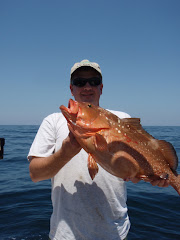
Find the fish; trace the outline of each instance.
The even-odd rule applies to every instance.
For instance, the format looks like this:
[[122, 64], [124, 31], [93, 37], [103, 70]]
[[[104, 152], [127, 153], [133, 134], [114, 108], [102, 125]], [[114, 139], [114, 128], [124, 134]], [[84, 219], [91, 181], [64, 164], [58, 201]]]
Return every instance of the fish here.
[[65, 118], [66, 118], [69, 129], [73, 134], [80, 145], [88, 154], [88, 167], [89, 173], [93, 181], [99, 169], [98, 164], [108, 172], [117, 177], [124, 179], [130, 179], [134, 177], [149, 182], [161, 179], [169, 179], [170, 184], [177, 192], [180, 196], [180, 176], [177, 172], [178, 162], [178, 158], [175, 150], [172, 144], [166, 141], [156, 139], [145, 130], [143, 128], [140, 122], [140, 118], [125, 118], [121, 119], [109, 111], [93, 104], [85, 102], [78, 102], [71, 99], [69, 101], [68, 108], [61, 104], [60, 109]]

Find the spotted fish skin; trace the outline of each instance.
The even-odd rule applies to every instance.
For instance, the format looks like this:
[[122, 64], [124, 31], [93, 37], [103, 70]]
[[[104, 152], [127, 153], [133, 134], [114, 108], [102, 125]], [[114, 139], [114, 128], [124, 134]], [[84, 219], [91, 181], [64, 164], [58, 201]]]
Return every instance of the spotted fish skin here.
[[178, 164], [178, 159], [175, 150], [171, 144], [163, 140], [158, 140], [145, 131], [141, 125], [139, 118], [129, 118], [121, 119], [105, 109], [93, 105], [89, 103], [79, 103], [70, 99], [68, 108], [62, 105], [60, 108], [68, 123], [68, 127], [84, 150], [89, 153], [88, 162], [89, 173], [92, 179], [94, 178], [98, 171], [98, 167], [97, 163], [110, 173], [116, 176], [124, 179], [134, 177], [149, 181], [161, 179], [169, 179], [171, 185], [178, 193], [180, 196], [180, 175], [178, 175], [176, 171]]

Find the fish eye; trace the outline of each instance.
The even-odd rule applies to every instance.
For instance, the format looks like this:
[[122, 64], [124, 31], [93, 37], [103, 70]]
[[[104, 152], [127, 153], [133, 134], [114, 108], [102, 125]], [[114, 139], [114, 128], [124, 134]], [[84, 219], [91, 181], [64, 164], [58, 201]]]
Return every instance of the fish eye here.
[[93, 106], [90, 104], [88, 104], [89, 109], [91, 107]]

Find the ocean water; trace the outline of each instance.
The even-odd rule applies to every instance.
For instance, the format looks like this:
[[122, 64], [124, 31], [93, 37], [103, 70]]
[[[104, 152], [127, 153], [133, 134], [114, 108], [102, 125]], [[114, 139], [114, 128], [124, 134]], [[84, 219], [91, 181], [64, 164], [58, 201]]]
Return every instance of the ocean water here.
[[[49, 220], [52, 212], [51, 199], [51, 193], [50, 180], [45, 181], [38, 183], [34, 183], [30, 180], [29, 173], [29, 164], [26, 157], [28, 153], [31, 144], [38, 129], [38, 126], [21, 126], [0, 126], [0, 137], [5, 138], [4, 155], [4, 159], [0, 160], [0, 240], [21, 240], [25, 239], [32, 240], [48, 239], [49, 227]], [[164, 188], [154, 187], [147, 183], [141, 181], [137, 184], [127, 182], [128, 194], [128, 202], [129, 214], [131, 221], [131, 228], [128, 237], [129, 240], [141, 239], [152, 240], [158, 239], [165, 240], [180, 239], [180, 197], [172, 187]], [[180, 127], [144, 127], [148, 132], [158, 139], [163, 139], [172, 143], [176, 150], [177, 154], [180, 160]], [[180, 166], [177, 171], [180, 173]]]

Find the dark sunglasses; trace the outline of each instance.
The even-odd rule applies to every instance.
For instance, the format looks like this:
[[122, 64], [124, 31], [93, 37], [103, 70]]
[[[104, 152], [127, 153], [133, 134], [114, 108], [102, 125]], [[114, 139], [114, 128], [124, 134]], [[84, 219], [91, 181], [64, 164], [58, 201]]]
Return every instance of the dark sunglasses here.
[[101, 84], [102, 82], [103, 81], [99, 78], [97, 77], [93, 77], [91, 78], [86, 78], [88, 79], [84, 78], [76, 78], [71, 80], [71, 84], [77, 86], [77, 87], [81, 87], [85, 86], [87, 82], [92, 86], [97, 86]]

